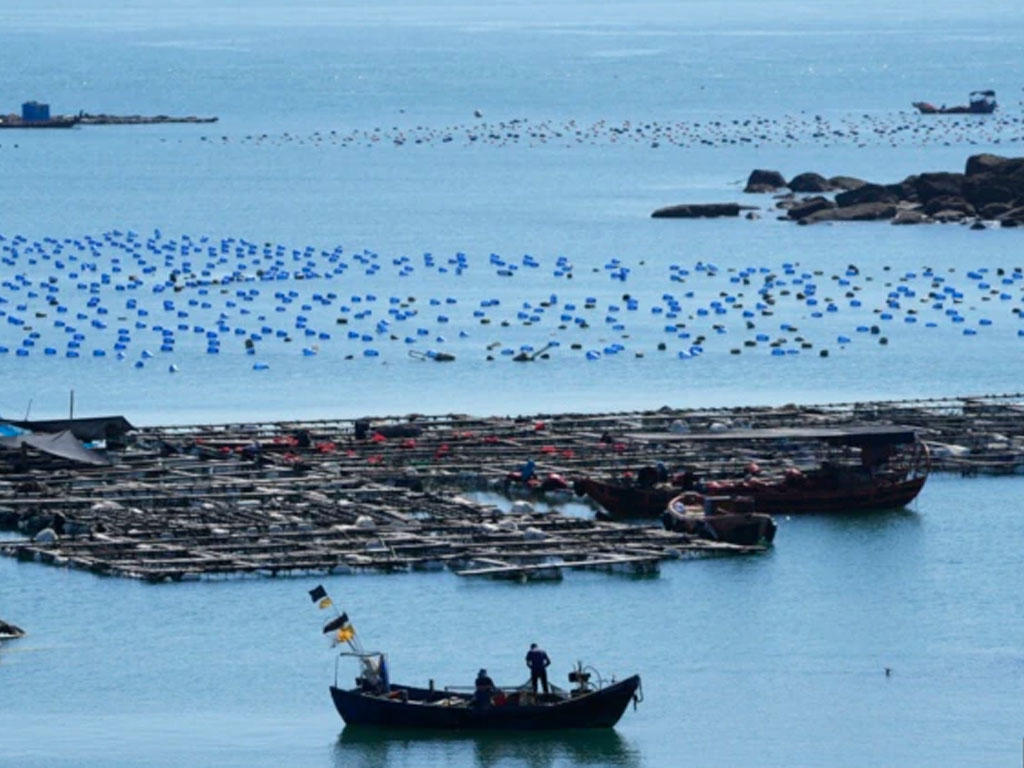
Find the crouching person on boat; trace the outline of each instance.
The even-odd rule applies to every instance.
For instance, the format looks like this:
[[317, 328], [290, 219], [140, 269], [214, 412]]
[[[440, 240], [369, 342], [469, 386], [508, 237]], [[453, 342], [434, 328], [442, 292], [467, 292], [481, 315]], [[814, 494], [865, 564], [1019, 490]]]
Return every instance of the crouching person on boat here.
[[492, 679], [488, 675], [486, 669], [480, 669], [475, 681], [475, 688], [473, 702], [474, 706], [478, 708], [483, 708], [491, 705], [491, 697], [495, 689], [495, 685]]

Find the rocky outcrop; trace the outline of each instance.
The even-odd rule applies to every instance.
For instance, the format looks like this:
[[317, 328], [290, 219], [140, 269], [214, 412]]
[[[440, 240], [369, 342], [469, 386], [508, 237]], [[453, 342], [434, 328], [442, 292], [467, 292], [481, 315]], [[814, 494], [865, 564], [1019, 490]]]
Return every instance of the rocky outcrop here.
[[756, 210], [756, 206], [746, 206], [735, 203], [711, 203], [709, 204], [684, 204], [666, 207], [655, 210], [651, 215], [652, 218], [699, 218], [732, 217], [739, 216], [740, 212], [746, 210]]
[[832, 176], [828, 181], [832, 189], [846, 191], [853, 190], [863, 186], [868, 182], [858, 178], [847, 176]]
[[806, 172], [793, 177], [788, 184], [789, 189], [798, 193], [819, 193], [832, 191], [833, 187], [828, 179], [819, 174], [811, 172]]
[[[1004, 227], [1024, 226], [1024, 158], [1010, 158], [989, 154], [981, 154], [968, 157], [964, 172], [926, 172], [909, 176], [898, 182], [887, 184], [865, 183], [851, 177], [832, 177], [827, 183], [844, 190], [835, 195], [836, 211], [824, 210], [819, 198], [795, 199], [786, 204], [790, 218], [803, 223], [890, 218], [894, 224], [909, 224], [935, 221], [946, 223], [995, 222]], [[898, 209], [890, 214], [892, 204]], [[851, 208], [855, 210], [845, 213], [841, 211]]]
[[[895, 224], [911, 224], [933, 222], [972, 224], [972, 229], [984, 230], [992, 226], [1024, 227], [1024, 157], [1009, 158], [991, 154], [981, 154], [968, 157], [964, 172], [924, 172], [908, 176], [901, 181], [886, 184], [870, 183], [851, 176], [835, 176], [828, 178], [813, 172], [800, 173], [787, 182], [778, 171], [759, 169], [751, 171], [744, 192], [775, 192], [788, 187], [789, 191], [776, 197], [775, 207], [786, 212], [781, 218], [807, 224], [828, 221], [855, 221], [889, 219]], [[738, 215], [752, 207], [729, 203], [687, 204], [658, 209], [651, 215], [656, 218], [700, 218]], [[820, 193], [837, 191], [833, 199]], [[810, 197], [800, 197], [799, 194], [814, 194]]]
[[962, 198], [965, 175], [957, 173], [923, 173], [912, 178], [917, 200], [922, 203], [927, 203], [935, 198], [946, 197]]
[[837, 206], [833, 201], [821, 196], [816, 196], [796, 202], [789, 206], [787, 215], [790, 219], [799, 220], [823, 210], [829, 209], [833, 209]]
[[847, 206], [823, 209], [798, 220], [799, 224], [809, 224], [828, 221], [867, 221], [893, 218], [897, 212], [898, 208], [895, 202], [865, 202]]
[[997, 220], [1004, 226], [1017, 227], [1024, 226], [1024, 205], [1010, 210], [1000, 215]]
[[12, 624], [0, 620], [0, 639], [11, 639], [24, 636], [25, 632], [20, 628]]
[[969, 157], [966, 164], [965, 171], [965, 176], [973, 176], [991, 172], [1008, 162], [1011, 158], [990, 154], [984, 153]]
[[941, 211], [959, 211], [968, 216], [974, 216], [976, 213], [974, 206], [959, 196], [946, 195], [933, 198], [923, 205], [922, 212], [929, 216], [933, 216]]
[[773, 192], [787, 186], [786, 180], [779, 171], [758, 169], [751, 172], [746, 185], [744, 192], [749, 193], [758, 193]]
[[931, 223], [933, 220], [919, 210], [913, 209], [903, 209], [897, 211], [891, 222], [894, 225], [907, 225], [927, 223]]
[[866, 203], [896, 203], [901, 199], [899, 195], [889, 187], [870, 183], [854, 189], [836, 194], [835, 201], [838, 207], [854, 206]]

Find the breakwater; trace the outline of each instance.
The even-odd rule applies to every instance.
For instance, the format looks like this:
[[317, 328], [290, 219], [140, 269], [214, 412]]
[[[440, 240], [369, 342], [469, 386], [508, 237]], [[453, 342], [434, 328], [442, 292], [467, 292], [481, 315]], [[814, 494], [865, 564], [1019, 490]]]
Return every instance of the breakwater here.
[[933, 470], [966, 474], [1019, 472], [1024, 466], [1024, 393], [976, 397], [755, 408], [674, 409], [606, 414], [540, 414], [528, 417], [409, 416], [363, 419], [139, 428], [121, 449], [109, 451], [111, 466], [83, 468], [40, 458], [0, 475], [0, 525], [33, 537], [4, 543], [0, 552], [10, 556], [109, 575], [163, 581], [245, 574], [263, 576], [362, 571], [452, 570], [463, 576], [560, 577], [563, 568], [592, 568], [645, 574], [657, 570], [660, 561], [684, 555], [750, 553], [760, 550], [703, 541], [648, 525], [624, 525], [535, 510], [530, 504], [514, 504], [507, 513], [459, 494], [487, 489], [514, 495], [540, 492], [518, 483], [514, 473], [531, 460], [539, 477], [618, 476], [657, 462], [710, 477], [736, 477], [753, 460], [767, 473], [820, 460], [815, 440], [727, 441], [674, 440], [680, 434], [719, 436], [728, 429], [902, 425], [912, 427], [931, 449]]

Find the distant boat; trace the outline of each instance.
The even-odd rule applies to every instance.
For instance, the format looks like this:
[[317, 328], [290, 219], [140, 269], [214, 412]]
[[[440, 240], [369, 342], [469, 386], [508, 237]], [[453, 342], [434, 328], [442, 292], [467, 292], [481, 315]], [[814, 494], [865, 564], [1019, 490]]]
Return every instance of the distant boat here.
[[922, 114], [992, 114], [997, 107], [995, 92], [991, 90], [972, 91], [969, 98], [969, 104], [950, 107], [943, 106], [937, 107], [930, 103], [921, 101], [911, 104]]

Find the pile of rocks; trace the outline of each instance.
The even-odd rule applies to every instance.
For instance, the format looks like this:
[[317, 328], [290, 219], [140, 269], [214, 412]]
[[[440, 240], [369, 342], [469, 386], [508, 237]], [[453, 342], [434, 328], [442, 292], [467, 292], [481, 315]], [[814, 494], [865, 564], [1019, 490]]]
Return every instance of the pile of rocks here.
[[[934, 222], [972, 223], [976, 228], [984, 228], [987, 221], [1005, 227], [1024, 226], [1024, 158], [1009, 158], [988, 154], [968, 157], [964, 173], [938, 172], [914, 174], [895, 184], [877, 184], [850, 177], [835, 177], [828, 179], [816, 173], [802, 173], [788, 182], [776, 171], [755, 170], [751, 173], [744, 192], [768, 193], [789, 189], [775, 205], [786, 212], [785, 218], [804, 225], [824, 221], [890, 220], [894, 224], [912, 224]], [[811, 197], [798, 197], [796, 193], [811, 193]], [[823, 193], [837, 192], [833, 197], [826, 197]]]

